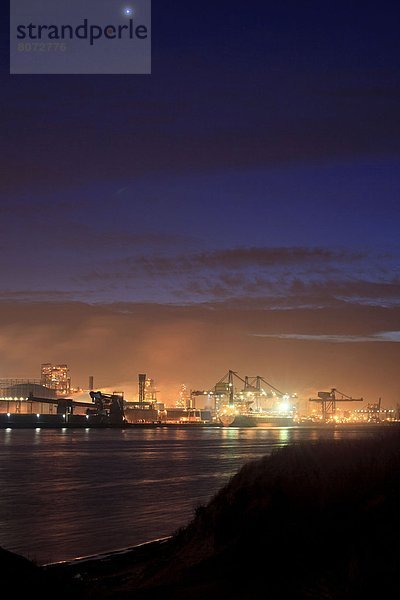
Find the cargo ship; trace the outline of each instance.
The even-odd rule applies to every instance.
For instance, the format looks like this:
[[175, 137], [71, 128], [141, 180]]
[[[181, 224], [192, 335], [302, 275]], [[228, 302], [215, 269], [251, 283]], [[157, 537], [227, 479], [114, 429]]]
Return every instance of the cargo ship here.
[[[215, 386], [211, 393], [215, 400], [216, 411], [221, 424], [226, 427], [267, 427], [271, 426], [286, 427], [295, 425], [296, 401], [296, 394], [289, 395], [280, 391], [261, 376], [241, 378], [236, 372], [230, 370]], [[235, 381], [239, 381], [240, 390], [235, 387]]]
[[295, 425], [294, 417], [292, 415], [263, 412], [245, 412], [247, 413], [235, 414], [224, 413], [219, 416], [219, 418], [223, 426], [228, 427], [266, 427], [270, 426], [283, 427], [287, 427]]

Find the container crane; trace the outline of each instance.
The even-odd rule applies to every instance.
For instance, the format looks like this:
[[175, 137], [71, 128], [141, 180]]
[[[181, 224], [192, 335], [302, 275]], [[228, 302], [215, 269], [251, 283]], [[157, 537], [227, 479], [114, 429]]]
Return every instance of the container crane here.
[[[317, 392], [318, 398], [309, 399], [310, 402], [316, 402], [320, 404], [321, 408], [322, 416], [325, 421], [329, 419], [329, 417], [335, 417], [337, 405], [336, 407], [337, 402], [361, 402], [365, 399], [361, 398], [353, 398], [341, 392], [335, 388], [332, 388], [330, 392], [324, 391]], [[336, 393], [340, 394], [341, 398], [336, 398]]]

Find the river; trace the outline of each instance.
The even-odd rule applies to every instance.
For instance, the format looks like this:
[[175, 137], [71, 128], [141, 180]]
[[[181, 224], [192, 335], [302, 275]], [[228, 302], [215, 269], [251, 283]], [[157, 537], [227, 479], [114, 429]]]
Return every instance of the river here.
[[308, 439], [329, 438], [353, 438], [372, 434], [369, 429], [348, 429], [341, 431], [298, 428], [258, 428], [246, 429], [224, 428], [152, 429], [110, 430], [0, 430], [0, 546], [21, 554], [41, 564], [127, 547], [171, 534], [190, 520], [197, 505], [207, 502], [246, 461], [257, 459], [284, 445]]

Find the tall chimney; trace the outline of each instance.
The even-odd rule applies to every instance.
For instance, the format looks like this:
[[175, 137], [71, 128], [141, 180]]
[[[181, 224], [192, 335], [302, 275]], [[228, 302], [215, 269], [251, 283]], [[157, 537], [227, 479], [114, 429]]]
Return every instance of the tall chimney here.
[[144, 402], [145, 398], [145, 390], [146, 374], [139, 374], [139, 402]]
[[89, 391], [93, 391], [94, 389], [94, 376], [92, 375], [90, 376], [89, 377]]

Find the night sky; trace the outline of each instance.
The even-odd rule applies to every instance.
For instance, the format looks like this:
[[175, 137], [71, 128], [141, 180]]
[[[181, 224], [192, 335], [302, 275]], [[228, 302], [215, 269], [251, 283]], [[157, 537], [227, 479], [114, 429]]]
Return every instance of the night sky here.
[[153, 75], [146, 76], [9, 76], [8, 71], [8, 14], [2, 14], [0, 98], [0, 269], [0, 377], [38, 377], [40, 362], [68, 362], [74, 384], [84, 387], [92, 373], [98, 386], [122, 387], [132, 397], [138, 371], [155, 377], [163, 400], [174, 399], [182, 382], [194, 389], [210, 387], [230, 368], [248, 375], [262, 374], [279, 388], [305, 397], [332, 386], [374, 402], [380, 395], [387, 407], [400, 402], [399, 360], [400, 336], [400, 159], [400, 61], [399, 10], [396, 2], [245, 2], [220, 0], [216, 3], [152, 2]]

